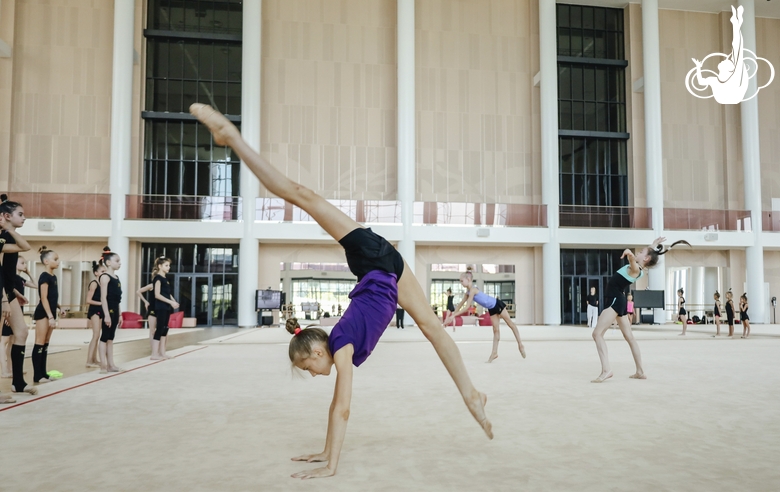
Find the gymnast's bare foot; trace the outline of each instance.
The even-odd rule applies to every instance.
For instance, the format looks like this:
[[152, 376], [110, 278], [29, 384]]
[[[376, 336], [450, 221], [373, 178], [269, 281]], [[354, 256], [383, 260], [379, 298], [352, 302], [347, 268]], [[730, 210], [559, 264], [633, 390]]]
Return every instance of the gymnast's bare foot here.
[[14, 399], [9, 395], [0, 395], [0, 404], [7, 404], [16, 403], [16, 400]]
[[108, 372], [113, 372], [115, 373], [122, 372], [124, 371], [120, 368], [115, 366], [108, 368]]
[[475, 390], [476, 394], [466, 401], [465, 402], [470, 412], [475, 419], [484, 430], [489, 439], [493, 440], [492, 425], [486, 416], [484, 408], [487, 401], [487, 396], [484, 394]]
[[27, 385], [23, 390], [19, 391], [13, 386], [12, 387], [14, 393], [26, 393], [30, 395], [36, 395], [38, 392], [37, 388], [34, 387], [30, 385]]
[[492, 353], [487, 363], [490, 363], [497, 358], [498, 358], [498, 355], [496, 353]]
[[214, 143], [221, 146], [228, 145], [231, 138], [240, 137], [238, 129], [223, 115], [218, 111], [210, 106], [198, 103], [193, 103], [189, 109], [191, 114], [197, 118], [202, 123], [207, 126], [213, 136]]
[[525, 346], [521, 343], [519, 343], [519, 350], [521, 354], [521, 355], [525, 360], [526, 356], [526, 353], [524, 347]]
[[156, 355], [152, 355], [150, 358], [150, 360], [166, 360], [166, 358], [162, 356]]
[[640, 373], [638, 372], [630, 376], [629, 377], [629, 378], [634, 379], [639, 379], [643, 380], [648, 378], [646, 376], [644, 373]]
[[591, 381], [593, 383], [601, 383], [608, 379], [609, 379], [613, 377], [613, 373], [611, 371], [607, 373], [601, 373], [599, 377]]

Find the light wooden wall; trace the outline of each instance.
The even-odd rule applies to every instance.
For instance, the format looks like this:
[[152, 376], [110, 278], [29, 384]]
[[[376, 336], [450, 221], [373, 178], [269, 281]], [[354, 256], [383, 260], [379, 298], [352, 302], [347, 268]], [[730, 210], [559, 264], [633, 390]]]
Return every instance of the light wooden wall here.
[[725, 16], [729, 29], [725, 33], [724, 14], [661, 10], [659, 14], [660, 29], [665, 207], [674, 208], [741, 209], [743, 204], [741, 155], [737, 146], [740, 133], [738, 109], [721, 105], [713, 99], [697, 99], [688, 92], [684, 82], [686, 74], [693, 66], [692, 58], [702, 59], [710, 53], [724, 48], [731, 43], [731, 28]]
[[541, 199], [541, 172], [539, 118], [539, 90], [533, 86], [533, 77], [538, 71], [538, 3], [530, 0], [417, 0], [416, 5], [416, 28], [417, 171], [416, 175], [417, 199], [427, 201], [499, 202], [508, 203], [539, 203]]
[[[766, 59], [773, 64], [776, 72], [774, 81], [767, 87], [759, 92], [758, 98], [759, 104], [760, 144], [762, 186], [761, 190], [763, 210], [772, 210], [771, 202], [772, 198], [780, 199], [780, 48], [780, 19], [756, 18], [756, 41], [757, 55]], [[763, 85], [768, 81], [769, 71], [763, 62], [759, 68], [758, 85]]]
[[108, 191], [110, 140], [109, 135], [113, 30], [113, 2], [97, 0], [52, 0], [45, 2], [30, 0], [16, 0], [15, 11], [9, 188], [13, 191], [104, 193]]
[[263, 6], [261, 147], [264, 154], [289, 177], [330, 198], [355, 199], [395, 199], [397, 187], [396, 108], [396, 0], [265, 0]]

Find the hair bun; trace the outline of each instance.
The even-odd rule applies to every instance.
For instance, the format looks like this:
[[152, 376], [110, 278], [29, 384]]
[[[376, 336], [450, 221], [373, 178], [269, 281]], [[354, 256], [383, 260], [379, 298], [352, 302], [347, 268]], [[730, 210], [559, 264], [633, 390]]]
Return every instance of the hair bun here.
[[110, 247], [109, 246], [105, 246], [103, 249], [103, 252], [106, 253], [110, 253], [111, 251]]
[[6, 194], [0, 194], [0, 201], [4, 202], [8, 200], [8, 195]]
[[38, 251], [41, 255], [42, 254], [46, 251], [48, 251], [48, 250], [47, 246], [43, 245], [38, 249]]
[[285, 328], [291, 335], [295, 335], [296, 333], [295, 332], [296, 328], [300, 330], [300, 325], [298, 322], [297, 318], [291, 318], [287, 319]]

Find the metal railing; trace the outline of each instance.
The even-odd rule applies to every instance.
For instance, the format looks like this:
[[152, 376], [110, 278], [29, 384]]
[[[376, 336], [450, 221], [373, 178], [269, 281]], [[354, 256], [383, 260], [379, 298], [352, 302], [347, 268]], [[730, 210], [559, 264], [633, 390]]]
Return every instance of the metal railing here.
[[719, 210], [697, 209], [671, 208], [664, 208], [664, 229], [669, 230], [696, 230], [729, 231], [751, 231], [750, 216], [750, 212], [743, 210]]
[[608, 228], [652, 229], [652, 218], [651, 209], [647, 208], [633, 207], [574, 205], [567, 205], [561, 204], [559, 208], [560, 227]]
[[110, 195], [106, 194], [71, 193], [14, 192], [10, 192], [8, 198], [23, 205], [26, 218], [61, 219], [110, 219]]
[[198, 196], [176, 195], [126, 195], [126, 219], [179, 220], [214, 222], [223, 222], [238, 221], [242, 219], [241, 211], [242, 205], [242, 197], [228, 196]]
[[[541, 205], [469, 203], [456, 202], [414, 202], [413, 224], [437, 224], [491, 226], [496, 227], [546, 227], [546, 207]], [[373, 224], [401, 224], [401, 204], [397, 201], [367, 200], [327, 200], [357, 222]], [[263, 222], [308, 222], [314, 220], [304, 211], [281, 198], [258, 198], [256, 205], [256, 220]]]

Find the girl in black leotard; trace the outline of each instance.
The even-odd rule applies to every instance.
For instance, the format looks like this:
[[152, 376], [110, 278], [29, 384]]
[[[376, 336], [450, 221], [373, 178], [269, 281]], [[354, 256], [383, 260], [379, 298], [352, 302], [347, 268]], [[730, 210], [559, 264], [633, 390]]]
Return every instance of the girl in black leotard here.
[[687, 318], [688, 320], [687, 312], [684, 306], [686, 302], [684, 296], [683, 298], [684, 291], [681, 287], [677, 292], [678, 298], [678, 312], [679, 318], [682, 323], [682, 332], [679, 336], [685, 336], [687, 328]]
[[41, 261], [44, 265], [45, 271], [41, 273], [38, 282], [39, 301], [33, 316], [35, 323], [35, 344], [33, 349], [32, 360], [34, 371], [33, 382], [38, 383], [45, 383], [52, 380], [48, 377], [47, 363], [48, 348], [52, 333], [57, 325], [57, 315], [59, 311], [59, 291], [57, 278], [54, 274], [60, 263], [59, 256], [53, 251], [44, 246], [39, 249]]
[[631, 284], [635, 282], [644, 274], [644, 270], [651, 268], [657, 264], [660, 255], [664, 254], [676, 245], [681, 243], [690, 246], [686, 241], [677, 241], [664, 251], [663, 244], [665, 237], [659, 237], [648, 247], [633, 252], [629, 249], [625, 250], [621, 258], [627, 258], [630, 263], [621, 268], [611, 277], [605, 290], [605, 308], [600, 315], [592, 335], [596, 344], [602, 367], [601, 374], [591, 382], [601, 383], [613, 376], [610, 366], [604, 334], [616, 320], [631, 350], [636, 366], [636, 373], [629, 377], [635, 379], [646, 379], [638, 345], [633, 335], [630, 324], [627, 318], [627, 300], [625, 292]]
[[118, 254], [111, 252], [110, 247], [104, 247], [103, 262], [107, 271], [99, 277], [102, 309], [104, 318], [99, 346], [100, 353], [101, 373], [121, 371], [114, 363], [113, 354], [113, 342], [116, 331], [122, 325], [120, 309], [120, 305], [122, 294], [121, 282], [115, 272], [121, 268], [121, 260]]
[[99, 281], [100, 276], [106, 272], [106, 268], [103, 264], [102, 257], [98, 262], [92, 261], [92, 267], [94, 278], [89, 284], [87, 296], [88, 311], [87, 316], [88, 320], [93, 332], [88, 350], [86, 366], [91, 368], [94, 367], [100, 367], [100, 362], [98, 356], [98, 349], [101, 329], [101, 325], [103, 321], [103, 316], [101, 296]]
[[[443, 319], [446, 320], [450, 314], [455, 312], [454, 299], [454, 294], [453, 296], [452, 291], [449, 287], [446, 291], [447, 299], [447, 304], [445, 314]], [[454, 333], [457, 325], [453, 322], [453, 331]]]
[[[17, 274], [14, 285], [14, 293], [19, 302], [22, 307], [29, 303], [28, 299], [24, 296], [26, 287], [37, 289], [37, 284], [32, 280], [32, 276], [29, 271], [25, 257], [19, 256], [17, 263]], [[2, 325], [2, 336], [0, 343], [0, 366], [3, 378], [12, 378], [11, 357], [11, 350], [13, 334], [11, 327], [8, 323], [0, 321]], [[20, 275], [22, 273], [26, 274], [28, 278], [26, 279]]]
[[727, 316], [727, 320], [729, 327], [729, 338], [732, 338], [734, 333], [734, 324], [735, 312], [733, 300], [733, 294], [731, 290], [729, 290], [726, 295], [727, 300], [725, 308]]
[[37, 388], [27, 384], [24, 378], [24, 368], [25, 346], [28, 334], [28, 328], [19, 302], [13, 292], [19, 253], [30, 250], [30, 244], [15, 231], [23, 226], [26, 219], [21, 204], [8, 200], [8, 196], [3, 193], [0, 197], [0, 213], [3, 217], [2, 227], [3, 231], [0, 235], [3, 245], [2, 251], [3, 255], [2, 261], [3, 293], [4, 304], [8, 302], [8, 308], [4, 307], [3, 311], [9, 313], [7, 318], [13, 333], [13, 344], [11, 348], [12, 376], [12, 391], [19, 393], [23, 392], [33, 395], [37, 394]]
[[720, 327], [721, 323], [720, 319], [721, 315], [721, 311], [720, 294], [716, 291], [714, 295], [714, 310], [713, 314], [716, 327], [716, 336], [720, 336]]
[[152, 360], [160, 360], [167, 359], [166, 350], [166, 345], [169, 319], [174, 310], [178, 309], [179, 305], [173, 297], [170, 290], [170, 285], [166, 277], [170, 269], [171, 263], [171, 259], [164, 257], [160, 257], [155, 260], [154, 270], [156, 273], [152, 280], [155, 305], [154, 305], [157, 322], [152, 344]]
[[744, 294], [740, 297], [740, 320], [743, 325], [743, 334], [742, 338], [749, 338], [750, 332], [750, 326], [748, 312], [748, 301], [746, 293], [742, 293]]

